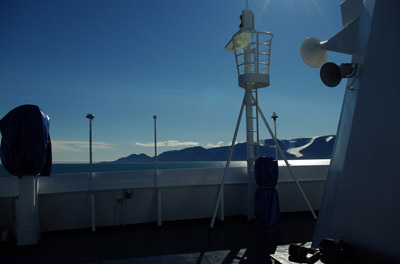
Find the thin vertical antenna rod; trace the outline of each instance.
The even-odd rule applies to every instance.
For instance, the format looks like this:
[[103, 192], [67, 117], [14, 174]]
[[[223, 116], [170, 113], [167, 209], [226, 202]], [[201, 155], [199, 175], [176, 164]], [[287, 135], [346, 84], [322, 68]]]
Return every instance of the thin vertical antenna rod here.
[[[157, 116], [155, 115], [153, 116], [154, 122], [154, 144], [155, 160], [155, 175], [157, 175], [157, 139], [156, 122]], [[155, 177], [155, 186], [157, 186], [157, 181]]]
[[92, 150], [92, 127], [93, 119], [90, 119], [90, 170], [91, 188], [91, 212], [92, 220], [91, 218], [92, 228], [92, 232], [96, 231], [95, 206], [95, 199], [93, 191], [94, 189], [93, 169]]
[[158, 186], [158, 176], [157, 157], [157, 129], [156, 122], [157, 116], [155, 115], [153, 115], [154, 123], [154, 144], [155, 158], [155, 162], [154, 181], [154, 185], [156, 189], [157, 201], [157, 222], [158, 226], [161, 226], [162, 222], [161, 213], [161, 194], [160, 190]]
[[[274, 121], [274, 130], [275, 136], [277, 139], [277, 131], [276, 120], [278, 117], [274, 111], [271, 117]], [[276, 159], [277, 161], [278, 159], [278, 150], [276, 146], [275, 145]]]
[[246, 0], [245, 10], [250, 10], [248, 3], [248, 0]]
[[92, 114], [87, 114], [86, 118], [90, 119], [89, 120], [89, 141], [90, 161], [90, 180], [89, 178], [90, 183], [90, 187], [91, 211], [91, 226], [92, 232], [96, 231], [95, 214], [95, 204], [94, 189], [93, 170], [92, 151], [92, 126], [94, 115]]
[[92, 185], [93, 183], [93, 166], [92, 161], [93, 163], [92, 158], [92, 123], [93, 119], [90, 118], [89, 121], [89, 143], [90, 159], [90, 179]]
[[[259, 119], [258, 112], [256, 109], [256, 119], [255, 117], [256, 123], [256, 134], [257, 140], [256, 138], [257, 142], [257, 158], [260, 157], [260, 146], [259, 129]], [[256, 94], [255, 103], [258, 104], [258, 89], [256, 89], [255, 94]]]

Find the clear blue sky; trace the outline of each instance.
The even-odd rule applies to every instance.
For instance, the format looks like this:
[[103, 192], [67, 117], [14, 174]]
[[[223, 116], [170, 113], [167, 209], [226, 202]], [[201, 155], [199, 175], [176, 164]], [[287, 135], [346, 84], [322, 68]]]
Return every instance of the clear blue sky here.
[[[88, 160], [89, 121], [85, 117], [87, 113], [93, 113], [94, 161], [112, 160], [134, 153], [145, 153], [153, 157], [153, 115], [157, 115], [159, 153], [195, 145], [206, 147], [229, 144], [232, 139], [244, 91], [237, 86], [237, 76], [233, 54], [225, 51], [224, 47], [238, 29], [240, 15], [246, 0], [225, 0], [179, 1], [151, 0], [139, 1], [71, 0], [25, 1], [1, 0], [0, 8], [0, 118], [17, 106], [24, 104], [37, 104], [51, 117], [50, 131], [53, 143], [53, 161], [59, 162]], [[249, 0], [250, 9], [254, 12], [256, 30], [273, 32], [271, 67], [271, 86], [259, 91], [259, 104], [265, 115], [270, 117], [274, 110], [278, 115], [278, 136], [282, 139], [336, 134], [344, 92], [344, 81], [334, 89], [326, 88], [319, 79], [319, 69], [312, 69], [302, 62], [299, 51], [302, 41], [308, 37], [317, 37], [325, 41], [341, 30], [340, 0]], [[348, 62], [350, 57], [329, 53], [329, 60], [337, 63]], [[245, 142], [245, 125], [243, 120], [238, 141]], [[262, 126], [260, 138], [271, 138]]]

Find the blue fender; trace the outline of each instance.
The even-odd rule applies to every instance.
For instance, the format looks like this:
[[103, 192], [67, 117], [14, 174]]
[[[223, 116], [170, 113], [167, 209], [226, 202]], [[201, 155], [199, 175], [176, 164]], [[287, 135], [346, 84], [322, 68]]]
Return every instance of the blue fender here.
[[6, 170], [11, 174], [19, 177], [36, 175], [45, 176], [50, 176], [51, 171], [52, 159], [51, 141], [49, 131], [49, 118], [38, 106], [32, 105], [22, 105], [12, 110], [0, 120], [0, 131], [2, 135], [0, 151], [1, 160]]

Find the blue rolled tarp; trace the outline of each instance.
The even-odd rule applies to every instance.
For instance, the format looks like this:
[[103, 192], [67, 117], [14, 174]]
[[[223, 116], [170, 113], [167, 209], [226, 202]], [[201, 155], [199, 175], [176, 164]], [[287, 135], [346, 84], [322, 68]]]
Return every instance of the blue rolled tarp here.
[[45, 176], [50, 176], [51, 171], [52, 159], [51, 143], [49, 131], [49, 118], [38, 106], [32, 105], [22, 105], [12, 110], [0, 120], [0, 131], [2, 135], [0, 151], [1, 160], [6, 170], [11, 174], [19, 177], [36, 175]]
[[280, 229], [280, 210], [278, 193], [275, 187], [276, 187], [279, 175], [279, 170], [277, 161], [269, 157], [260, 157], [255, 162], [254, 169], [256, 182], [258, 186], [255, 195], [255, 214], [259, 223], [258, 228], [264, 233], [271, 235], [278, 233]]

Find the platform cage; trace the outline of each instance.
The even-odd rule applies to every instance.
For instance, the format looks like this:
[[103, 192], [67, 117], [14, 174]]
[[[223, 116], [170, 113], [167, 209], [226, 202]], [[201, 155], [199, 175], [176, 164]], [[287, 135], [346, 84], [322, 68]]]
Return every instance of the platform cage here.
[[[250, 43], [237, 49], [234, 49], [237, 69], [239, 81], [239, 86], [243, 88], [250, 87], [253, 89], [261, 88], [269, 86], [270, 56], [271, 58], [271, 42], [273, 38], [273, 34], [269, 32], [253, 32], [252, 34]], [[235, 45], [235, 37], [233, 40]]]

